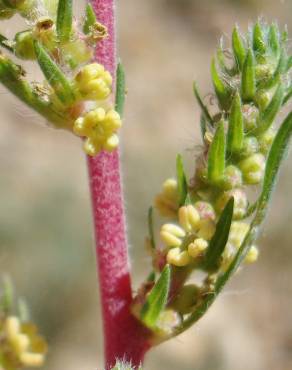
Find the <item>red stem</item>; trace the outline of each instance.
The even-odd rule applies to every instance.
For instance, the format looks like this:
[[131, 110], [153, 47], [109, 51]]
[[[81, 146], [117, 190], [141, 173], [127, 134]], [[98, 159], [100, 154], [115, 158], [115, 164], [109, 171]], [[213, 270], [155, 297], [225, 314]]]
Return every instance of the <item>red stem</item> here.
[[[124, 359], [132, 362], [133, 366], [138, 366], [143, 361], [144, 355], [149, 347], [146, 337], [146, 332], [131, 314], [129, 308], [132, 300], [132, 296], [129, 265], [128, 261], [127, 242], [120, 171], [119, 152], [108, 153], [103, 152], [95, 157], [88, 158], [88, 165], [95, 230], [97, 258], [104, 331], [106, 367], [107, 369], [115, 364], [116, 359]], [[92, 0], [92, 4], [96, 13], [98, 21], [105, 25], [108, 29], [109, 37], [99, 43], [96, 52], [96, 60], [100, 63], [115, 76], [116, 64], [114, 10], [114, 0]]]

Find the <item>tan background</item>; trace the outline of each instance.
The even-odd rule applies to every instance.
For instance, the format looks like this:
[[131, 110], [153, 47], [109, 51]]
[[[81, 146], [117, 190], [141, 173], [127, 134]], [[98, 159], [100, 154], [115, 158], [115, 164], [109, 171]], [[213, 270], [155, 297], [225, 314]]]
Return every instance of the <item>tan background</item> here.
[[[0, 103], [0, 270], [11, 275], [19, 292], [30, 302], [32, 315], [49, 341], [50, 349], [46, 370], [85, 370], [102, 369], [101, 326], [92, 240], [91, 213], [88, 195], [86, 164], [78, 139], [67, 133], [47, 129], [36, 114], [30, 112], [1, 88]], [[197, 79], [204, 93], [210, 92], [209, 64], [221, 33], [229, 36], [236, 21], [245, 31], [249, 22], [262, 15], [268, 20], [275, 19], [282, 25], [291, 23], [292, 1], [252, 0], [247, 1], [175, 0], [119, 0], [117, 10], [119, 51], [127, 71], [128, 93], [125, 123], [122, 133], [122, 160], [129, 233], [135, 288], [146, 275], [148, 261], [142, 245], [146, 227], [146, 211], [164, 178], [174, 174], [175, 153], [183, 152], [191, 170], [199, 141], [199, 112], [192, 95], [192, 79]], [[206, 316], [186, 334], [163, 345], [149, 353], [146, 360], [145, 370], [292, 370], [292, 263], [291, 232], [292, 204], [290, 199], [292, 174], [289, 157], [285, 164], [261, 241], [261, 258], [257, 264], [247, 268], [233, 280]], [[1, 24], [1, 33], [14, 33], [18, 23], [13, 25]], [[80, 1], [77, 8], [84, 4]]]

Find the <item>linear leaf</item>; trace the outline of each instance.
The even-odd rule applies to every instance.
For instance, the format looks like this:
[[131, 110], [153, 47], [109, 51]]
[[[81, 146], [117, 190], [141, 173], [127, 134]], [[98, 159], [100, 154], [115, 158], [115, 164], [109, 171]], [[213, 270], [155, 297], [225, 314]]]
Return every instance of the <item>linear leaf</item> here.
[[176, 160], [176, 170], [178, 187], [179, 203], [180, 206], [184, 205], [187, 197], [188, 189], [187, 181], [184, 169], [182, 157], [180, 154], [178, 154]]
[[206, 120], [213, 126], [213, 120], [208, 110], [208, 109], [204, 103], [201, 97], [197, 87], [197, 83], [195, 81], [193, 84], [193, 91], [199, 105]]
[[217, 223], [216, 229], [215, 233], [210, 242], [208, 249], [206, 253], [204, 267], [207, 270], [215, 270], [218, 266], [220, 262], [220, 258], [224, 250], [228, 240], [233, 215], [234, 203], [234, 199], [235, 198], [231, 197], [224, 209]]
[[152, 249], [156, 249], [155, 239], [154, 236], [153, 219], [153, 207], [150, 207], [148, 211], [148, 231], [151, 245]]
[[261, 26], [259, 22], [257, 22], [254, 27], [253, 32], [253, 49], [257, 52], [261, 54], [264, 54], [266, 50], [266, 47], [263, 32]]
[[85, 18], [83, 27], [83, 31], [85, 34], [89, 34], [91, 30], [91, 28], [97, 21], [95, 13], [93, 8], [91, 4], [89, 2], [86, 6], [85, 14]]
[[275, 92], [271, 101], [267, 107], [260, 115], [258, 123], [258, 127], [257, 131], [260, 133], [265, 132], [272, 124], [274, 120], [282, 105], [283, 100], [284, 96], [284, 88], [282, 84], [281, 82]]
[[63, 42], [69, 41], [71, 34], [72, 30], [73, 10], [73, 1], [71, 0], [59, 0], [58, 7], [57, 16], [56, 27], [58, 36], [60, 41]]
[[268, 38], [269, 45], [275, 56], [278, 56], [280, 51], [280, 37], [279, 30], [276, 24], [273, 24], [270, 26]]
[[228, 128], [227, 145], [227, 150], [232, 153], [233, 152], [237, 152], [241, 150], [243, 145], [244, 134], [244, 130], [243, 117], [241, 105], [241, 99], [239, 93], [237, 92], [234, 97], [232, 102]]
[[230, 103], [230, 99], [231, 93], [230, 95], [231, 90], [230, 88], [222, 78], [219, 73], [216, 66], [216, 61], [214, 57], [211, 64], [211, 74], [212, 80], [217, 98], [220, 105], [222, 109], [227, 110], [229, 109]]
[[250, 101], [254, 98], [256, 90], [255, 68], [255, 62], [253, 53], [251, 49], [249, 49], [244, 62], [242, 72], [241, 87], [241, 91], [242, 99], [245, 101]]
[[72, 88], [70, 83], [67, 79], [65, 75], [57, 65], [51, 58], [44, 48], [41, 45], [38, 41], [34, 41], [34, 45], [37, 59], [41, 69], [48, 82], [54, 90], [59, 99], [64, 103], [72, 103], [74, 100], [74, 96]]
[[169, 265], [166, 265], [163, 270], [158, 280], [150, 292], [143, 307], [141, 311], [141, 319], [145, 324], [147, 326], [151, 328], [155, 328], [156, 323], [159, 316], [165, 307], [166, 305], [169, 292], [170, 282], [170, 269]]
[[116, 86], [116, 92], [115, 109], [120, 115], [121, 116], [123, 115], [125, 99], [125, 94], [126, 90], [125, 83], [125, 73], [123, 67], [121, 63], [118, 63], [117, 69]]
[[211, 144], [208, 155], [208, 179], [211, 183], [216, 184], [220, 183], [224, 175], [225, 166], [226, 142], [224, 128], [224, 124], [222, 121], [218, 124], [215, 135]]
[[246, 51], [243, 40], [241, 36], [237, 27], [235, 27], [232, 34], [232, 44], [233, 52], [235, 56], [236, 61], [240, 70], [242, 70], [242, 69], [246, 55]]

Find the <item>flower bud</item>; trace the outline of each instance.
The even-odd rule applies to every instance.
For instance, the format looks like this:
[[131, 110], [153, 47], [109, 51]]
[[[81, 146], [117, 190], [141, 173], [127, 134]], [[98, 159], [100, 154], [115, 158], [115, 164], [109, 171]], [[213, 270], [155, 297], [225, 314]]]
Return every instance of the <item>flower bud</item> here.
[[248, 184], [257, 184], [261, 182], [263, 178], [265, 169], [265, 158], [262, 154], [258, 153], [257, 153], [243, 160], [239, 163], [239, 166], [242, 171], [244, 182]]
[[190, 232], [197, 229], [199, 224], [200, 218], [199, 212], [197, 210], [193, 205], [188, 205], [179, 208], [178, 215], [180, 225], [184, 228], [185, 231]]
[[248, 199], [246, 194], [244, 190], [239, 188], [235, 189], [233, 189], [229, 191], [225, 192], [218, 198], [216, 202], [216, 206], [217, 210], [221, 213], [225, 207], [231, 197], [234, 197], [234, 210], [233, 215], [234, 219], [240, 219], [244, 217], [247, 211], [248, 205]]
[[200, 294], [200, 288], [197, 286], [193, 284], [189, 284], [184, 286], [183, 286], [178, 294], [171, 304], [172, 308], [179, 312], [181, 314], [187, 314], [191, 312], [195, 305], [197, 301]]
[[265, 110], [269, 104], [273, 96], [273, 93], [270, 91], [263, 90], [259, 90], [256, 95], [255, 99], [260, 110]]
[[224, 189], [228, 190], [234, 188], [234, 187], [238, 187], [242, 185], [242, 174], [239, 168], [233, 165], [230, 165], [226, 167], [224, 174], [223, 185]]
[[177, 183], [176, 179], [171, 178], [166, 180], [163, 184], [163, 188], [161, 193], [156, 196], [155, 201], [155, 206], [158, 210], [162, 216], [167, 217], [172, 217], [172, 218], [176, 217], [178, 206], [178, 190]]
[[231, 225], [231, 227], [228, 240], [228, 244], [229, 244], [236, 249], [238, 249], [241, 245], [245, 238], [250, 228], [250, 225], [244, 222], [237, 221], [233, 221]]
[[23, 31], [25, 32], [20, 32], [16, 34], [15, 39], [15, 45], [14, 50], [17, 57], [21, 59], [28, 60], [33, 60], [36, 58], [34, 46], [33, 41], [34, 41], [33, 36], [31, 31]]
[[272, 128], [270, 128], [260, 136], [258, 140], [259, 140], [260, 151], [264, 154], [267, 154], [271, 146], [276, 135], [276, 133], [274, 129]]
[[168, 248], [169, 247], [179, 247], [182, 243], [182, 238], [184, 238], [186, 234], [184, 230], [184, 229], [177, 225], [173, 224], [164, 224], [161, 229], [160, 234], [162, 240]]
[[208, 202], [202, 201], [198, 201], [194, 205], [198, 212], [200, 217], [200, 219], [206, 219], [215, 220], [216, 216], [213, 206]]
[[191, 257], [196, 258], [200, 256], [204, 253], [208, 246], [208, 242], [204, 239], [200, 238], [198, 238], [188, 245], [188, 252]]
[[174, 329], [181, 324], [181, 318], [180, 316], [175, 310], [171, 309], [166, 309], [160, 314], [158, 319], [156, 323], [156, 327], [159, 333], [163, 336], [170, 336], [173, 332]]
[[199, 229], [198, 234], [197, 232], [198, 237], [206, 240], [211, 240], [215, 232], [216, 228], [215, 222], [213, 220], [209, 219], [202, 219], [200, 222]]
[[191, 263], [191, 258], [188, 253], [187, 251], [181, 251], [181, 249], [177, 247], [169, 250], [167, 254], [167, 263], [168, 263], [175, 266], [182, 267], [183, 267]]
[[259, 144], [257, 138], [253, 136], [249, 136], [251, 137], [247, 137], [244, 139], [243, 146], [242, 150], [240, 154], [244, 157], [248, 157], [258, 152], [259, 150]]
[[273, 71], [270, 64], [257, 64], [255, 68], [255, 73], [257, 81], [258, 80], [266, 80], [272, 77]]
[[259, 110], [255, 106], [248, 104], [246, 104], [242, 106], [242, 110], [244, 123], [245, 131], [248, 132], [254, 130], [257, 126], [257, 122], [259, 114]]
[[75, 79], [76, 86], [79, 91], [81, 95], [84, 99], [93, 100], [98, 100], [107, 98], [111, 94], [112, 79], [111, 74], [107, 71], [104, 68], [101, 64], [93, 63], [86, 66], [82, 69], [79, 72], [76, 76]]

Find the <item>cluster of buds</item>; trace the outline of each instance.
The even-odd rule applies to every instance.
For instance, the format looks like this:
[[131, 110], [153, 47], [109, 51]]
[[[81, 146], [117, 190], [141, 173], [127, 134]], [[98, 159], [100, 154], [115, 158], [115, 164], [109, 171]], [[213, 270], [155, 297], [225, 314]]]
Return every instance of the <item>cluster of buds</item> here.
[[[218, 103], [218, 111], [213, 116], [203, 101], [195, 83], [193, 91], [202, 110], [201, 129], [204, 148], [197, 159], [195, 175], [188, 182], [181, 163], [177, 160], [177, 179], [169, 179], [164, 182], [162, 191], [155, 199], [155, 206], [162, 217], [171, 218], [170, 222], [163, 223], [160, 229], [160, 244], [152, 243], [153, 270], [160, 276], [152, 281], [153, 289], [138, 294], [136, 302], [142, 302], [139, 313], [136, 306], [135, 314], [144, 324], [153, 330], [156, 336], [161, 336], [161, 318], [167, 317], [169, 332], [166, 336], [176, 335], [177, 331], [175, 327], [177, 321], [175, 313], [188, 323], [189, 317], [199, 318], [208, 305], [204, 305], [204, 300], [211, 295], [216, 296], [216, 285], [231, 266], [248, 237], [251, 227], [249, 218], [256, 208], [248, 199], [248, 187], [261, 184], [265, 175], [267, 157], [276, 133], [274, 126], [276, 117], [282, 106], [292, 96], [288, 75], [291, 61], [286, 54], [286, 32], [281, 34], [274, 23], [270, 26], [257, 22], [249, 32], [246, 40], [241, 36], [237, 27], [233, 30], [232, 41], [233, 65], [226, 64], [222, 43], [211, 65], [211, 72], [215, 93]], [[167, 279], [168, 275], [169, 290], [165, 299], [165, 304], [156, 321], [146, 313], [151, 311], [151, 302], [159, 298], [159, 288]], [[259, 251], [253, 242], [248, 245], [243, 259], [245, 263], [253, 263], [258, 259]], [[188, 284], [188, 279], [193, 271], [205, 271], [205, 276], [199, 285]], [[164, 255], [164, 265], [156, 262]]]
[[27, 308], [23, 301], [19, 301], [18, 308], [18, 313], [13, 312], [13, 308], [15, 305], [12, 286], [9, 280], [5, 280], [3, 286], [0, 297], [0, 368], [11, 370], [18, 370], [29, 367], [30, 368], [34, 368], [41, 367], [44, 363], [47, 350], [47, 345], [44, 339], [38, 333], [38, 329], [33, 323], [28, 320], [28, 313]]
[[30, 83], [25, 80], [25, 74], [23, 68], [18, 66], [6, 55], [0, 53], [0, 81], [22, 100], [41, 114], [51, 123], [57, 127], [68, 129], [78, 135], [86, 138], [84, 146], [85, 152], [93, 157], [102, 150], [111, 151], [117, 148], [118, 143], [117, 130], [121, 125], [121, 119], [113, 104], [111, 97], [112, 89], [112, 76], [100, 63], [91, 63], [95, 45], [107, 35], [107, 29], [97, 21], [92, 6], [88, 3], [82, 25], [73, 19], [72, 8], [72, 0], [47, 1], [29, 0], [0, 0], [0, 18], [6, 18], [18, 13], [28, 21], [30, 28], [17, 33], [13, 40], [9, 40], [4, 36], [0, 34], [0, 46], [12, 53], [21, 60], [37, 60], [46, 80], [41, 83], [36, 82]]

